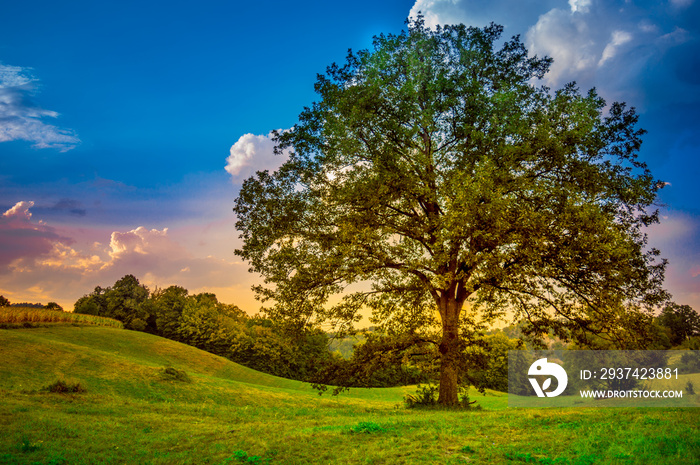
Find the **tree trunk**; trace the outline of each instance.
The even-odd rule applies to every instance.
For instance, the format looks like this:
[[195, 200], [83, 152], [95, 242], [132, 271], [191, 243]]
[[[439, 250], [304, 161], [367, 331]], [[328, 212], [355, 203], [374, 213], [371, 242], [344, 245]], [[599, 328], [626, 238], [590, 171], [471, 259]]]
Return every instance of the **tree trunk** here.
[[441, 312], [443, 331], [443, 336], [439, 349], [441, 356], [440, 378], [438, 403], [442, 405], [453, 406], [458, 404], [458, 395], [460, 347], [459, 336], [458, 313], [456, 302], [443, 302]]

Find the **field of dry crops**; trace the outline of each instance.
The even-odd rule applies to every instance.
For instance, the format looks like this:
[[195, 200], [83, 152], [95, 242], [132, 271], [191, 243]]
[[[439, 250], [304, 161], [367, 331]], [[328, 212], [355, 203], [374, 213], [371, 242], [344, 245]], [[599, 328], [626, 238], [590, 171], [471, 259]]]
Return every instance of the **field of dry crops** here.
[[0, 307], [0, 325], [9, 326], [16, 326], [50, 323], [67, 323], [93, 325], [122, 328], [123, 324], [116, 320], [108, 318], [91, 315], [77, 314], [67, 312], [28, 307]]

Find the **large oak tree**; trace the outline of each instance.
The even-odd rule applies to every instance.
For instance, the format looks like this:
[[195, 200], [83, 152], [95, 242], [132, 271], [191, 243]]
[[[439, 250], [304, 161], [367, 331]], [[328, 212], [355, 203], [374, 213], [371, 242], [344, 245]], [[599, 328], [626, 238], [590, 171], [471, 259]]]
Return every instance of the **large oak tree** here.
[[658, 220], [652, 206], [660, 186], [637, 156], [642, 134], [634, 110], [616, 102], [609, 106], [593, 91], [583, 94], [572, 83], [555, 92], [537, 83], [546, 73], [552, 60], [530, 56], [518, 37], [501, 42], [502, 27], [493, 24], [482, 29], [458, 25], [430, 30], [419, 17], [400, 34], [376, 36], [372, 50], [349, 53], [344, 66], [331, 65], [314, 85], [320, 99], [300, 114], [298, 123], [290, 130], [276, 134], [277, 151], [289, 153], [289, 159], [276, 173], [260, 172], [244, 182], [234, 208], [244, 244], [238, 252], [266, 282], [257, 288], [270, 316], [301, 324], [356, 322], [363, 308], [371, 308], [377, 322], [392, 321], [412, 332], [438, 319], [441, 329], [439, 402], [449, 405], [457, 403], [461, 351], [459, 327], [467, 321], [488, 320], [507, 311], [536, 333], [554, 329], [559, 335], [587, 334], [591, 328], [612, 333], [633, 312], [640, 312], [666, 297], [661, 287], [665, 261], [657, 259], [658, 251], [646, 249], [644, 227]]

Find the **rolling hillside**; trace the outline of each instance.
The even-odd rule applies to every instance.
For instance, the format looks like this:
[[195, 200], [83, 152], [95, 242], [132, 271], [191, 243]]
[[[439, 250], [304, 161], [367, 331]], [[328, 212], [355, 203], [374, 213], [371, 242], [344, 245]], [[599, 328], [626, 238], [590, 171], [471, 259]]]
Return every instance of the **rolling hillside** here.
[[[413, 388], [355, 389], [338, 397], [320, 396], [305, 383], [265, 375], [191, 347], [143, 333], [98, 326], [57, 325], [37, 328], [0, 330], [0, 464], [267, 464], [413, 464], [502, 463], [577, 464], [614, 463], [693, 463], [700, 455], [700, 413], [695, 409], [506, 409], [505, 394], [472, 395], [484, 409], [475, 411], [408, 410], [401, 405], [402, 396]], [[56, 394], [45, 388], [60, 379], [70, 386], [79, 385], [85, 392]]]
[[[121, 395], [144, 399], [166, 399], [169, 394], [185, 399], [196, 401], [232, 393], [255, 392], [256, 396], [264, 392], [287, 393], [294, 396], [310, 396], [315, 400], [319, 395], [307, 383], [276, 377], [253, 370], [223, 358], [184, 344], [145, 333], [98, 326], [57, 326], [0, 332], [0, 390], [36, 391], [58, 379], [83, 383], [89, 391], [102, 395]], [[397, 388], [380, 390], [354, 389], [346, 397], [400, 401], [407, 389]], [[186, 374], [189, 382], [174, 383], [175, 379], [164, 372], [169, 367]]]

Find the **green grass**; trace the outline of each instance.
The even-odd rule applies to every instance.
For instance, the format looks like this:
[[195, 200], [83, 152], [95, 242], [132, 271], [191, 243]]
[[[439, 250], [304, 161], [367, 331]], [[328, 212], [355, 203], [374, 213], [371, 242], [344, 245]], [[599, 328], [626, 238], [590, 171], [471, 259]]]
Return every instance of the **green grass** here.
[[[59, 326], [0, 331], [0, 464], [443, 464], [481, 463], [588, 464], [700, 464], [700, 412], [696, 409], [507, 409], [507, 395], [489, 391], [487, 396], [471, 393], [484, 410], [466, 412], [404, 408], [401, 399], [413, 388], [355, 389], [338, 397], [320, 396], [307, 384], [262, 374], [197, 349], [143, 333], [96, 326]], [[53, 394], [45, 388], [60, 380], [69, 385], [80, 384], [84, 392]]]

